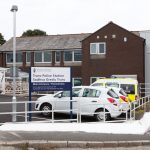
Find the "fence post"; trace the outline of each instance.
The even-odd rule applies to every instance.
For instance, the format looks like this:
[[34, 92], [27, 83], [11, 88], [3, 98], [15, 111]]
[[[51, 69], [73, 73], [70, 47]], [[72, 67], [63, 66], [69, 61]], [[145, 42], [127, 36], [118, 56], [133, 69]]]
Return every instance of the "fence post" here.
[[82, 117], [81, 110], [81, 104], [79, 99], [79, 123], [81, 123], [82, 122], [81, 117]]
[[104, 117], [104, 124], [105, 122], [105, 118], [106, 120], [105, 116], [105, 112], [106, 114], [105, 109], [105, 103], [104, 105], [104, 109], [103, 113]]
[[130, 120], [132, 120], [132, 104], [133, 103], [129, 102], [130, 114]]
[[25, 122], [29, 121], [28, 120], [28, 115], [27, 110], [28, 112], [27, 107], [27, 102], [25, 102]]
[[134, 106], [134, 121], [135, 119], [135, 101], [133, 102]]
[[52, 106], [52, 111], [51, 109], [52, 117], [52, 123], [54, 123], [54, 113], [53, 104]]

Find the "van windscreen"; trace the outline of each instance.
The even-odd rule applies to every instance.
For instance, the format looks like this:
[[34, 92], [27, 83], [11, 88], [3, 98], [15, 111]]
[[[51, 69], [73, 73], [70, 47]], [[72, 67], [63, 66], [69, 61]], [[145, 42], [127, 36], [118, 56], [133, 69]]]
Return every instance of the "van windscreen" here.
[[120, 87], [128, 94], [135, 94], [135, 89], [133, 84], [121, 84]]

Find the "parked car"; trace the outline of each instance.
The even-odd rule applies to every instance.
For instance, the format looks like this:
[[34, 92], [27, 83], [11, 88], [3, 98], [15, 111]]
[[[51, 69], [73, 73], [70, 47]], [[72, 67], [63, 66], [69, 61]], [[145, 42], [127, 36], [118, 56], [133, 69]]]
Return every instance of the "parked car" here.
[[[75, 86], [77, 87], [73, 87], [72, 93], [72, 97], [73, 101], [72, 102], [73, 110], [72, 110], [75, 115], [78, 111], [83, 115], [92, 116], [98, 121], [104, 120], [109, 120], [112, 118], [118, 117], [122, 112], [121, 111], [121, 107], [120, 103], [118, 103], [119, 98], [117, 94], [111, 89], [106, 88], [102, 87], [82, 86]], [[43, 112], [45, 111], [49, 111], [53, 108], [55, 112], [55, 110], [59, 110], [59, 112], [64, 113], [70, 113], [70, 102], [71, 104], [70, 97], [70, 92], [68, 91], [60, 91], [55, 94], [51, 94], [43, 96], [37, 99], [35, 106], [35, 109], [39, 111], [44, 111], [41, 113], [45, 116], [51, 115], [50, 114], [50, 112]]]
[[113, 90], [119, 97], [120, 99], [120, 103], [122, 103], [122, 106], [121, 104], [122, 107], [123, 112], [124, 111], [128, 111], [130, 109], [129, 105], [129, 101], [128, 96], [122, 88], [111, 87], [107, 87]]

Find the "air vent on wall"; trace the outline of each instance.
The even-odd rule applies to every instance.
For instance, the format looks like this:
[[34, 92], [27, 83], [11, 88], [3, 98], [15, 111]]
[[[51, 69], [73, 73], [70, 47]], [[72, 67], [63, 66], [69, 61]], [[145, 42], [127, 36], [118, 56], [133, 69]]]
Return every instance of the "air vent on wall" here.
[[117, 37], [116, 36], [114, 33], [112, 36], [113, 39]]

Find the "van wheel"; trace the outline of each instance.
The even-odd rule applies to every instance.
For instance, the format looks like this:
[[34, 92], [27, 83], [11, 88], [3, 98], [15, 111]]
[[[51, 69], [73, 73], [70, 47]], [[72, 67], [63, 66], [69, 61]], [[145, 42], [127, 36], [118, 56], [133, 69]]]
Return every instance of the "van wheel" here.
[[43, 112], [46, 111], [51, 111], [52, 110], [52, 106], [50, 104], [46, 103], [47, 104], [43, 104], [40, 109], [42, 111], [44, 111], [40, 113], [45, 117], [47, 117], [51, 115], [51, 112]]
[[98, 121], [107, 121], [111, 119], [110, 113], [109, 115], [107, 108], [106, 110], [105, 108], [105, 112], [108, 112], [104, 114], [104, 109], [99, 109], [95, 111], [96, 114], [94, 116], [97, 122]]

